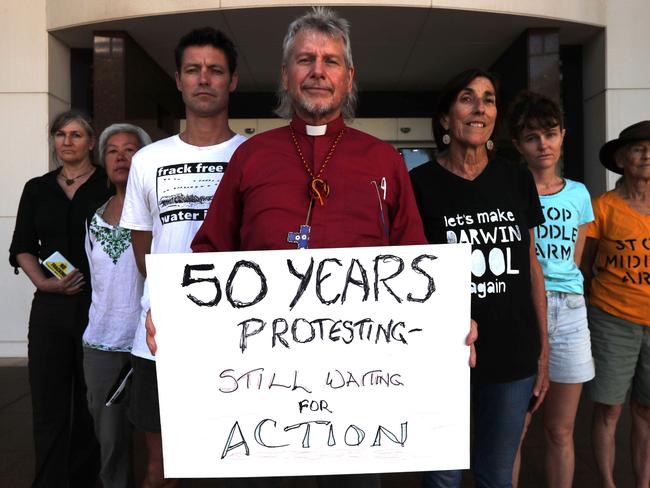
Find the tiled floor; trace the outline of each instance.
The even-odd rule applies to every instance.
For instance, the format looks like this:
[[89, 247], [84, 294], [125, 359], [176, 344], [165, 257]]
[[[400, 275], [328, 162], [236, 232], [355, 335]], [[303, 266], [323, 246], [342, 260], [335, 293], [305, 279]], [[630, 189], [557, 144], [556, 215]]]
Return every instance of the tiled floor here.
[[[33, 457], [31, 437], [31, 412], [29, 388], [24, 360], [0, 360], [0, 488], [15, 488], [28, 487], [33, 473]], [[575, 436], [576, 448], [576, 467], [574, 488], [592, 488], [598, 486], [594, 463], [592, 458], [589, 431], [591, 412], [591, 405], [583, 399], [578, 414]], [[524, 448], [522, 472], [520, 486], [524, 488], [544, 487], [543, 460], [543, 438], [539, 416], [535, 417]], [[617, 439], [617, 461], [615, 470], [618, 486], [622, 488], [633, 486], [630, 461], [629, 438], [630, 419], [627, 411], [620, 423]], [[392, 474], [383, 476], [383, 487], [388, 488], [414, 488], [420, 486], [420, 478], [418, 474]], [[231, 480], [188, 480], [183, 483], [183, 488], [233, 487], [239, 484]], [[293, 479], [285, 480], [282, 487], [291, 488], [311, 488], [316, 486], [312, 478]], [[142, 459], [142, 440], [136, 436], [137, 461]], [[471, 486], [471, 477], [466, 475], [463, 486]]]

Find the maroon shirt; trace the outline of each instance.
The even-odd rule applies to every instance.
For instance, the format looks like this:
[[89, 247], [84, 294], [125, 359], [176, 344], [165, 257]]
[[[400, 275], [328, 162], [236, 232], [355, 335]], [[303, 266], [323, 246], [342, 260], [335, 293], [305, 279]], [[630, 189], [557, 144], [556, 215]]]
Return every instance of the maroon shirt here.
[[[193, 240], [192, 247], [194, 252], [296, 249], [296, 245], [287, 241], [288, 232], [297, 232], [306, 221], [309, 204], [308, 185], [311, 180], [296, 150], [287, 126], [254, 136], [239, 147], [233, 155], [213, 199], [204, 222]], [[310, 248], [356, 247], [369, 246], [427, 244], [405, 164], [397, 151], [387, 143], [347, 126], [322, 176], [330, 184], [331, 192], [324, 207], [315, 202], [311, 214]], [[304, 121], [294, 117], [291, 123], [304, 156], [316, 175], [344, 123], [342, 117], [328, 124], [326, 133], [321, 136], [308, 136]]]

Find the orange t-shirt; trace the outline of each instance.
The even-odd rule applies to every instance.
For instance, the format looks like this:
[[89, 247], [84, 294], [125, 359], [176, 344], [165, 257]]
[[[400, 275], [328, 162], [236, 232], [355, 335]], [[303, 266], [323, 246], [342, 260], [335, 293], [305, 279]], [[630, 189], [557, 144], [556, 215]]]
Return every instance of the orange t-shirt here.
[[587, 236], [599, 240], [596, 262], [596, 276], [592, 279], [589, 303], [612, 315], [637, 324], [650, 326], [650, 217], [642, 214], [632, 208], [619, 196], [613, 191], [608, 191], [592, 201], [595, 218], [587, 227]]

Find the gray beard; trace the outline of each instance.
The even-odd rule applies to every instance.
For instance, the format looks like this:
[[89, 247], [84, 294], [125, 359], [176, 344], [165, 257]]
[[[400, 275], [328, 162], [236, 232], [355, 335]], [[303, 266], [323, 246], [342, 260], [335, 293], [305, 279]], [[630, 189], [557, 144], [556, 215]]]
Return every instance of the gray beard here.
[[322, 105], [310, 102], [303, 98], [293, 99], [293, 104], [299, 107], [303, 111], [315, 118], [320, 118], [324, 116], [332, 113], [336, 111], [339, 107], [335, 107], [331, 104], [326, 104]]

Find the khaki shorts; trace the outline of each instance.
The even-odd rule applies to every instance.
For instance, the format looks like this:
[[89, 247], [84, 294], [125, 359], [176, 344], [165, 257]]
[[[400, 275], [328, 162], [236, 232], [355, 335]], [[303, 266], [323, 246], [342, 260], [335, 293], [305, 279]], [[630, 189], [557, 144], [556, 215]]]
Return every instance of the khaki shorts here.
[[593, 401], [608, 405], [619, 405], [624, 404], [628, 390], [632, 387], [632, 397], [641, 404], [650, 406], [650, 327], [633, 323], [609, 314], [594, 306], [588, 306], [588, 316], [596, 374], [594, 380], [587, 384], [587, 388]]

